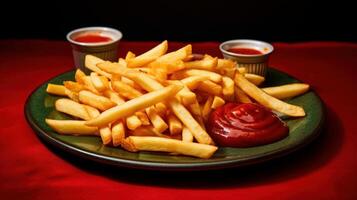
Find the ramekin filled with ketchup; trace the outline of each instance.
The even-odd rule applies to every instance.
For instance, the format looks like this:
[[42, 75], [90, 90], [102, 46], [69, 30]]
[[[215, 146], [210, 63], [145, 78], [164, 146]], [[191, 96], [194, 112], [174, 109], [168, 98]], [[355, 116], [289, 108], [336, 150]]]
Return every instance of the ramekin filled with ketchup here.
[[71, 43], [73, 51], [74, 61], [76, 67], [87, 73], [90, 71], [85, 68], [85, 62], [84, 64], [85, 55], [90, 54], [106, 60], [112, 61], [116, 61], [118, 58], [117, 50], [119, 41], [122, 37], [122, 33], [116, 29], [105, 27], [88, 27], [76, 29], [72, 31], [67, 34], [67, 40]]
[[249, 73], [259, 74], [257, 75], [265, 76], [267, 71], [267, 63], [269, 55], [273, 52], [274, 49], [272, 45], [268, 43], [261, 41], [255, 40], [241, 39], [236, 40], [231, 40], [224, 42], [220, 45], [220, 49], [222, 53], [225, 58], [233, 60], [237, 62], [238, 67], [245, 67]]

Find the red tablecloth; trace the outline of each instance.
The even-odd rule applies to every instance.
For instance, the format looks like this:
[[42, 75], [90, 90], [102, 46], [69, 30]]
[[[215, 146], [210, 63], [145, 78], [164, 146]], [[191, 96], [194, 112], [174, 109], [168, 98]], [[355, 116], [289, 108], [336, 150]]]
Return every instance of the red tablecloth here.
[[[150, 199], [315, 199], [357, 199], [357, 105], [356, 85], [357, 77], [357, 44], [347, 43], [323, 42], [299, 43], [294, 44], [278, 43], [274, 44], [276, 50], [271, 57], [270, 65], [288, 73], [310, 84], [323, 100], [327, 108], [326, 123], [321, 136], [309, 146], [293, 154], [279, 160], [248, 168], [216, 171], [212, 172], [178, 173], [148, 172], [109, 167], [80, 159], [56, 149], [44, 145], [36, 136], [25, 120], [23, 108], [25, 101], [32, 90], [49, 78], [73, 68], [71, 49], [67, 42], [39, 40], [2, 40], [0, 44], [0, 131], [1, 135], [0, 144], [0, 199]], [[119, 55], [123, 56], [129, 49], [139, 53], [153, 46], [154, 42], [121, 42]], [[218, 43], [214, 42], [192, 44], [195, 51], [219, 56]], [[180, 47], [184, 43], [170, 43], [172, 48]]]

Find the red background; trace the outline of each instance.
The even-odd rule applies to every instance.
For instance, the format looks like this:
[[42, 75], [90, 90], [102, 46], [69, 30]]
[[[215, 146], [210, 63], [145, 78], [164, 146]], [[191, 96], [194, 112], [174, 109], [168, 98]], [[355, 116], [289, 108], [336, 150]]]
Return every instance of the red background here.
[[[2, 137], [0, 141], [0, 199], [7, 199], [165, 199], [269, 199], [357, 199], [357, 125], [355, 117], [357, 111], [356, 100], [357, 44], [350, 43], [318, 42], [289, 44], [285, 43], [274, 43], [276, 49], [271, 57], [270, 65], [310, 84], [323, 100], [326, 107], [326, 123], [319, 138], [304, 149], [280, 159], [252, 167], [206, 172], [173, 173], [151, 172], [110, 167], [83, 160], [43, 144], [36, 136], [25, 120], [23, 108], [26, 98], [41, 83], [61, 73], [72, 69], [73, 64], [70, 46], [66, 42], [39, 40], [1, 40], [0, 45], [0, 89], [1, 93], [0, 104], [0, 133]], [[158, 43], [150, 42], [120, 42], [120, 55], [123, 56], [129, 48], [138, 54]], [[207, 53], [220, 56], [217, 42], [193, 43], [194, 52]], [[169, 43], [173, 49], [183, 46], [184, 43]]]

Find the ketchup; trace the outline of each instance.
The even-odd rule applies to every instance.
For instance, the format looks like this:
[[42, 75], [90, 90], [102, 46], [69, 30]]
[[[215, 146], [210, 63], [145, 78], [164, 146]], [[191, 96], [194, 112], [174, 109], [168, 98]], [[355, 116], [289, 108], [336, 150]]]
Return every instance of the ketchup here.
[[74, 38], [75, 41], [85, 43], [91, 43], [108, 42], [113, 40], [109, 37], [104, 36], [97, 34], [87, 34], [83, 35], [80, 35]]
[[267, 144], [280, 140], [288, 135], [289, 130], [287, 125], [275, 114], [263, 106], [253, 103], [227, 103], [227, 104], [218, 108], [211, 113], [209, 120], [209, 127], [210, 135], [219, 146], [236, 147], [249, 147]]
[[258, 50], [250, 48], [231, 48], [229, 49], [228, 50], [228, 51], [234, 53], [238, 54], [251, 55], [258, 55], [262, 54], [262, 52]]

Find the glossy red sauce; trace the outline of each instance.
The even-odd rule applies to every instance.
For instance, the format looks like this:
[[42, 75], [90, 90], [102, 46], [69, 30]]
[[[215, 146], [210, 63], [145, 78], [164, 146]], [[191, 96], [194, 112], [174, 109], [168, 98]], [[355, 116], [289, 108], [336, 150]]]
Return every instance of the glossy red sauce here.
[[108, 42], [113, 40], [109, 37], [104, 36], [97, 34], [87, 34], [83, 35], [80, 35], [74, 38], [75, 41], [85, 43], [91, 43]]
[[275, 114], [263, 106], [253, 103], [227, 103], [227, 104], [218, 108], [211, 113], [209, 120], [209, 129], [210, 135], [219, 146], [234, 147], [249, 147], [267, 144], [280, 140], [287, 136], [289, 131], [288, 126]]
[[229, 49], [228, 50], [228, 51], [234, 53], [238, 54], [251, 55], [258, 55], [262, 54], [262, 52], [258, 50], [250, 48], [231, 48]]

